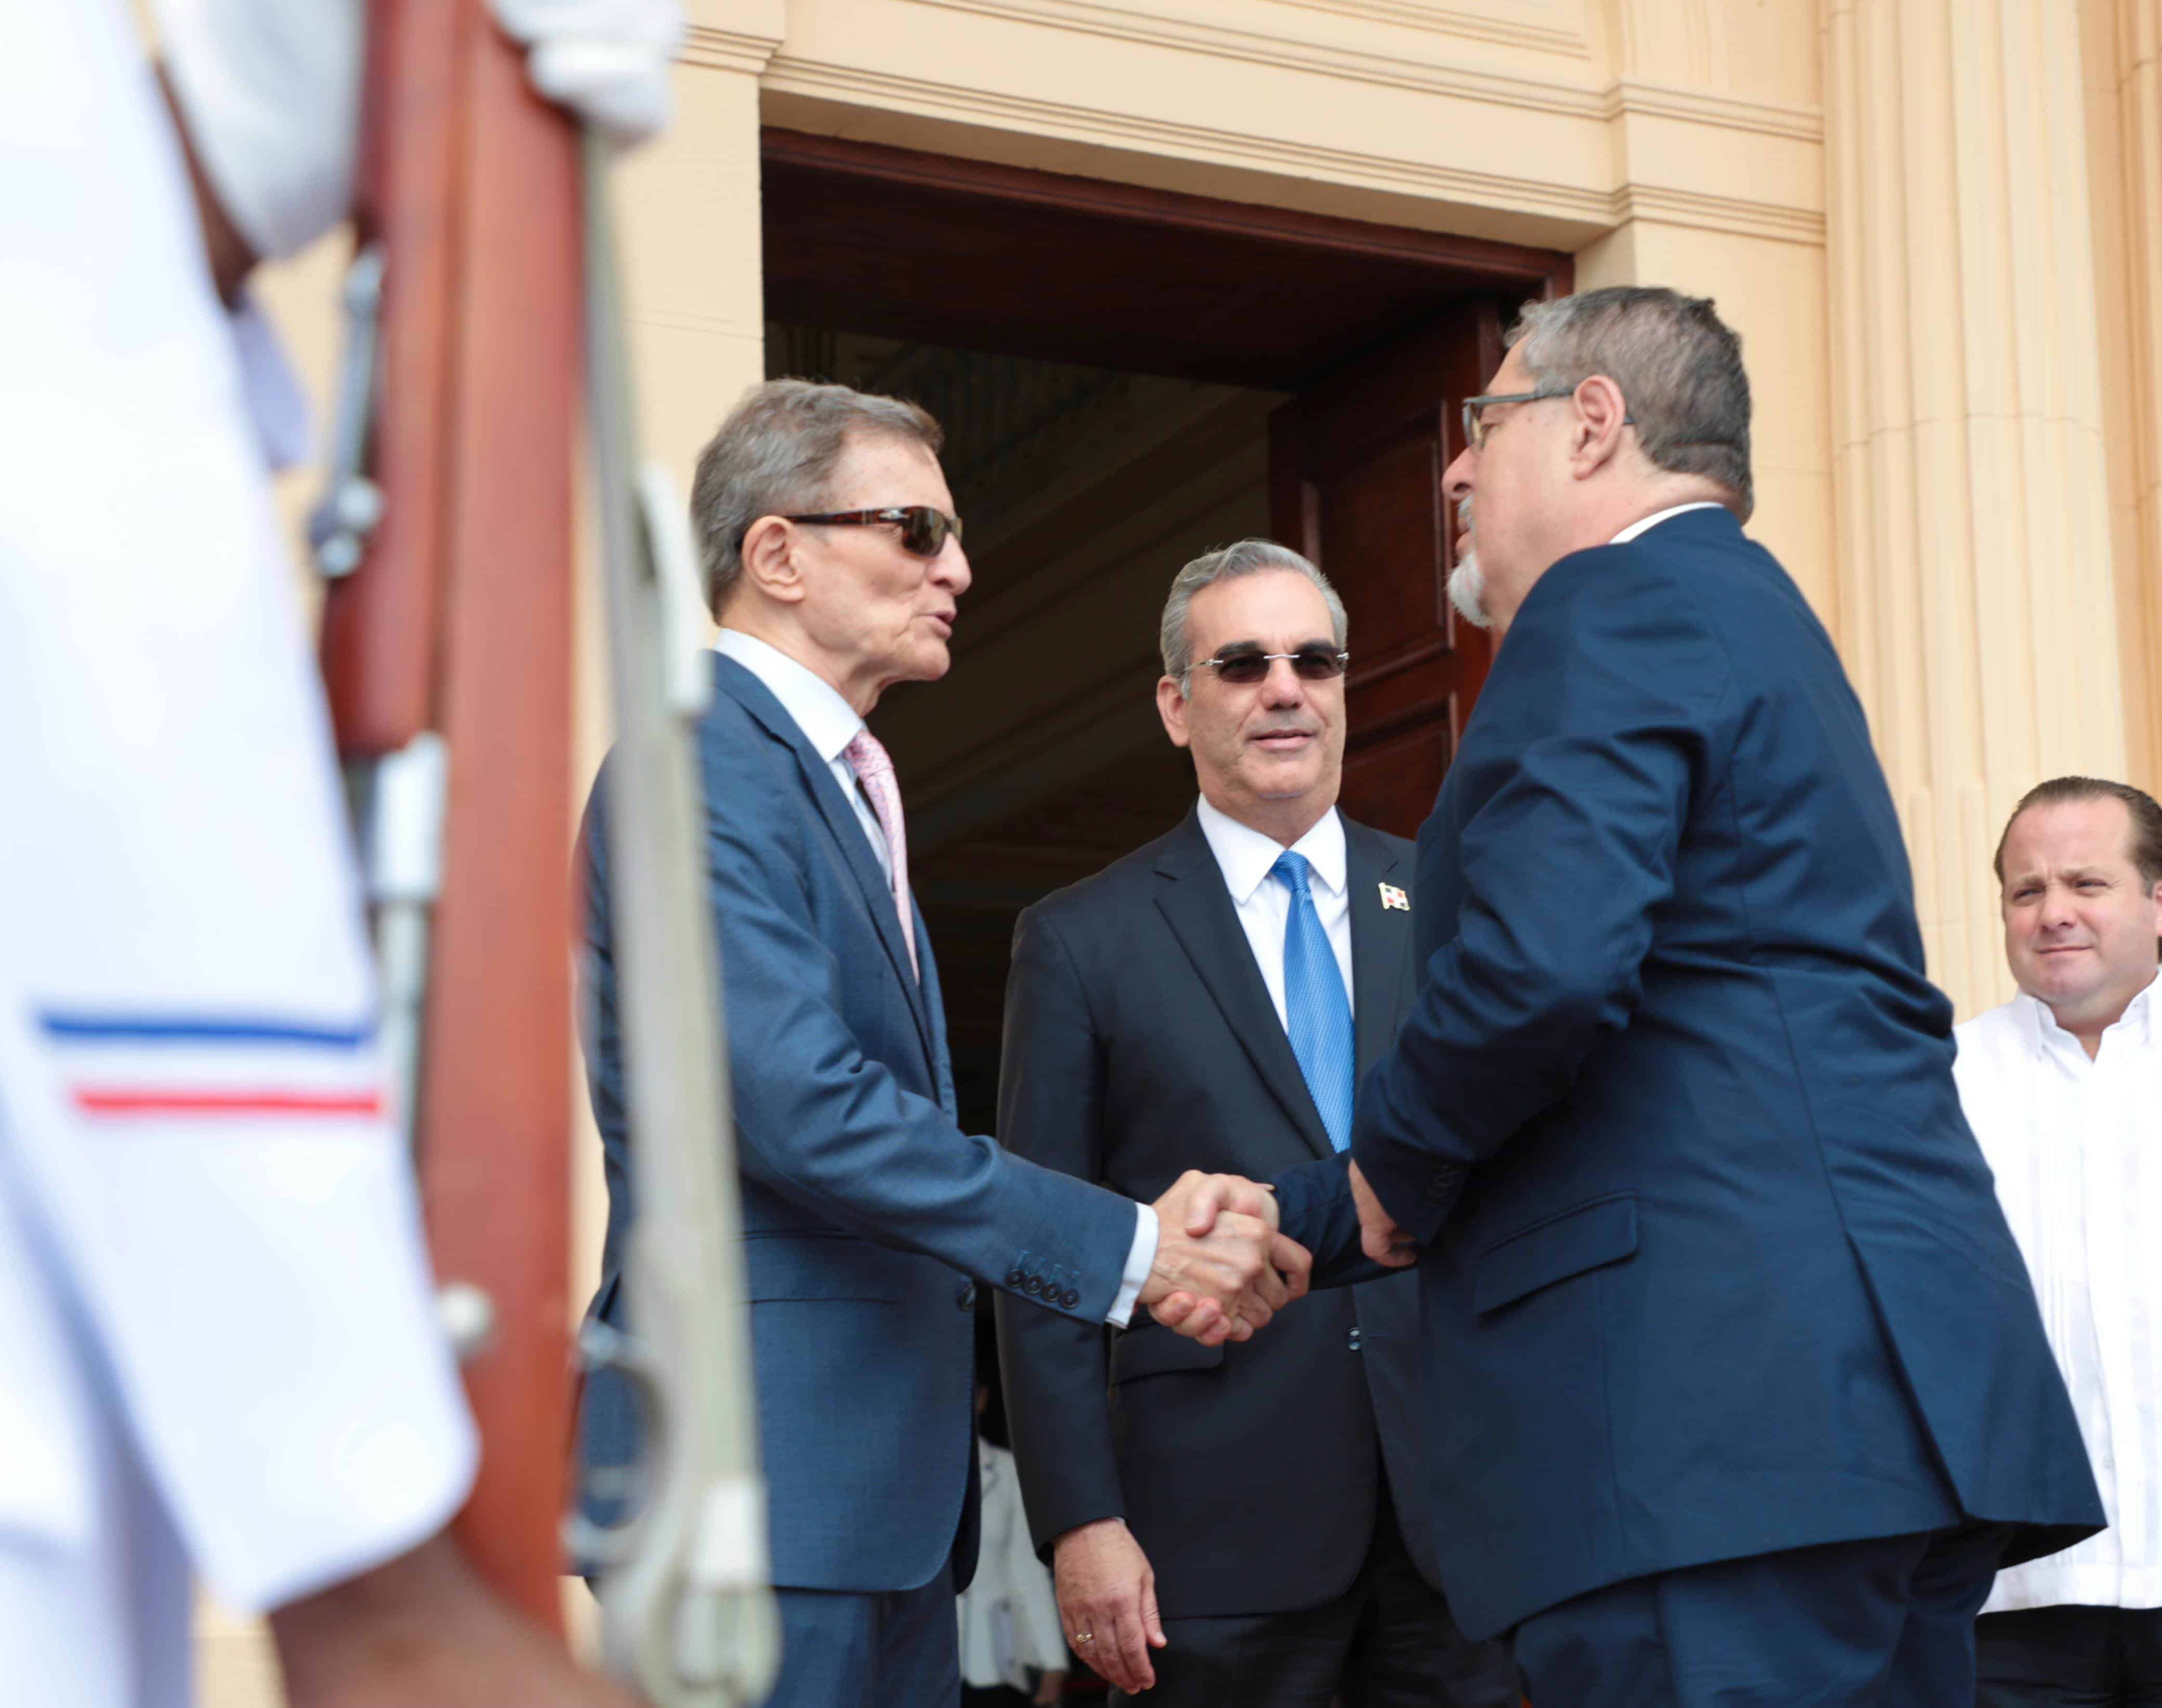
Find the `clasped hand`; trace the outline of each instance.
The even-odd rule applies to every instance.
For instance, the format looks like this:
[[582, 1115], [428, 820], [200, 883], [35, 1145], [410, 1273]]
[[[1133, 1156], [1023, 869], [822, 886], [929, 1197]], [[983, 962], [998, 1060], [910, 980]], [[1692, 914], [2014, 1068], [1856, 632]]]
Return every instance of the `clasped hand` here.
[[1139, 1299], [1163, 1324], [1208, 1345], [1248, 1340], [1281, 1308], [1307, 1293], [1312, 1260], [1304, 1248], [1277, 1232], [1278, 1209], [1270, 1188], [1236, 1176], [1205, 1174], [1189, 1169], [1153, 1206], [1158, 1222], [1157, 1252]]
[[[1207, 1176], [1189, 1170], [1156, 1205], [1161, 1227], [1158, 1261], [1140, 1297], [1158, 1321], [1207, 1345], [1249, 1339], [1284, 1303], [1308, 1290], [1312, 1259], [1304, 1248], [1277, 1232], [1277, 1208], [1271, 1188], [1232, 1176]], [[1193, 1243], [1220, 1231], [1250, 1235], [1256, 1222], [1265, 1222], [1270, 1233], [1268, 1264], [1261, 1277], [1226, 1306], [1221, 1285], [1214, 1293], [1195, 1282], [1210, 1266], [1193, 1261], [1187, 1254]], [[1349, 1182], [1360, 1225], [1361, 1248], [1367, 1256], [1386, 1267], [1403, 1267], [1418, 1261], [1418, 1246], [1395, 1222], [1355, 1162], [1349, 1167]], [[1172, 1253], [1172, 1264], [1187, 1263], [1186, 1272], [1167, 1272], [1165, 1245], [1176, 1225], [1186, 1243]], [[1174, 1204], [1183, 1209], [1183, 1220], [1173, 1220]]]

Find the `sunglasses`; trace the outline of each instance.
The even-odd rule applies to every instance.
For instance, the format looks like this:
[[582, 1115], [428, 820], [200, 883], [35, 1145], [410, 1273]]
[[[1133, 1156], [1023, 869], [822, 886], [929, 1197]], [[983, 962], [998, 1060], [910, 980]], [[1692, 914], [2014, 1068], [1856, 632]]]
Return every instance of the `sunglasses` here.
[[1316, 642], [1285, 654], [1264, 653], [1256, 649], [1232, 649], [1209, 658], [1196, 661], [1197, 664], [1215, 671], [1220, 682], [1246, 687], [1260, 683], [1266, 678], [1274, 661], [1288, 660], [1296, 676], [1304, 682], [1320, 682], [1340, 677], [1348, 667], [1349, 651], [1331, 650]]
[[782, 519], [798, 525], [898, 525], [901, 546], [910, 554], [926, 558], [937, 557], [949, 537], [959, 541], [964, 530], [961, 520], [927, 505], [911, 505], [820, 514], [789, 515]]

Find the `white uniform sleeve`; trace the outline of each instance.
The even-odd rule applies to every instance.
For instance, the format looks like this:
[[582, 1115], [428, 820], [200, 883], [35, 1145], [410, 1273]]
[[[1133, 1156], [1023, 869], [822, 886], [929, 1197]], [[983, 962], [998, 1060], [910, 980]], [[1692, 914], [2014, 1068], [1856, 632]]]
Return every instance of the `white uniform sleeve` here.
[[[366, 1106], [377, 1070], [372, 1049], [341, 1049], [352, 1112], [341, 1115], [305, 1059], [282, 1070], [295, 1110], [205, 1116], [171, 1088], [232, 1083], [231, 1062], [204, 1073], [188, 1057], [234, 1054], [230, 1043], [206, 1052], [91, 1035], [35, 1039], [17, 1011], [0, 1017], [0, 1121], [29, 1204], [62, 1260], [126, 1408], [133, 1434], [196, 1565], [229, 1606], [270, 1609], [394, 1557], [442, 1528], [462, 1502], [476, 1470], [478, 1444], [434, 1314], [413, 1178], [391, 1135]], [[242, 1073], [275, 1068], [266, 1051]], [[253, 1089], [233, 1101], [273, 1102]]]
[[362, 0], [154, 0], [168, 73], [197, 157], [229, 216], [258, 254], [275, 259], [295, 253], [345, 218], [352, 201], [364, 41]]

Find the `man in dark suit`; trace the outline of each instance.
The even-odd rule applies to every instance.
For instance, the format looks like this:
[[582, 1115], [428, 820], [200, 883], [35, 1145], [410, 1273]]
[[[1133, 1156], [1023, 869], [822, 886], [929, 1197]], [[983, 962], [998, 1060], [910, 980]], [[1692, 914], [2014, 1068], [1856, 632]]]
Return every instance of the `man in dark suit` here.
[[[907, 884], [905, 826], [892, 764], [862, 720], [890, 684], [943, 676], [958, 601], [970, 581], [930, 418], [911, 404], [781, 380], [754, 389], [702, 454], [692, 506], [721, 633], [713, 703], [699, 728], [708, 870], [724, 987], [760, 1421], [785, 1652], [773, 1703], [792, 1708], [948, 1708], [959, 1691], [953, 1595], [974, 1569], [978, 1489], [972, 1417], [974, 1286], [985, 1282], [1078, 1323], [1124, 1323], [1190, 1272], [1214, 1296], [1206, 1340], [1245, 1335], [1296, 1291], [1304, 1256], [1270, 1235], [1267, 1194], [1238, 1182], [1244, 1209], [1222, 1241], [1189, 1237], [1181, 1206], [1202, 1176], [1176, 1183], [1151, 1207], [1027, 1163], [958, 1129], [936, 964]], [[605, 838], [609, 775], [605, 767], [588, 811], [587, 1054], [611, 1195], [597, 1316], [623, 1322], [622, 1265], [633, 1214]], [[582, 1429], [589, 1486], [637, 1460], [636, 1413], [623, 1382], [604, 1371], [589, 1384]]]
[[[1003, 1142], [1034, 1162], [1148, 1198], [1191, 1166], [1260, 1176], [1333, 1153], [1348, 1140], [1355, 1074], [1386, 1049], [1413, 994], [1409, 844], [1340, 817], [1345, 619], [1340, 600], [1310, 562], [1282, 546], [1250, 540], [1198, 558], [1175, 577], [1162, 621], [1159, 707], [1171, 740], [1193, 752], [1201, 800], [1172, 833], [1022, 914], [1009, 980], [999, 1130]], [[1150, 1688], [1167, 1707], [1324, 1708], [1339, 1695], [1348, 1708], [1514, 1708], [1514, 1671], [1500, 1645], [1465, 1640], [1438, 1589], [1416, 1383], [1418, 1301], [1414, 1277], [1392, 1275], [1298, 1306], [1251, 1345], [1207, 1347], [1150, 1324], [1109, 1337], [1099, 1325], [999, 1302], [1009, 1412], [1034, 1539], [1052, 1551], [1063, 1618], [1076, 1648], [1125, 1694]], [[1287, 1533], [1282, 1505], [1267, 1491], [1295, 1497], [1298, 1521]]]
[[1466, 404], [1467, 447], [1446, 473], [1450, 497], [1475, 511], [1475, 568], [1460, 567], [1452, 593], [1506, 636], [1418, 851], [1419, 994], [1396, 1045], [1362, 1083], [1349, 1163], [1314, 1163], [1278, 1179], [1285, 1230], [1313, 1246], [1317, 1272], [1419, 1246], [1444, 1583], [1467, 1630], [1509, 1630], [1534, 1703], [1576, 1708], [1825, 1704], [1945, 1708], [1975, 1700], [1972, 1622], [1998, 1564], [2060, 1549], [2103, 1523], [2077, 1428], [2021, 1262], [1954, 1091], [1950, 1003], [1927, 981], [1901, 829], [1857, 703], [1828, 636], [1778, 564], [1740, 530], [1751, 507], [1747, 389], [1736, 341], [1705, 300], [1621, 287], [1528, 308], [1491, 390]]

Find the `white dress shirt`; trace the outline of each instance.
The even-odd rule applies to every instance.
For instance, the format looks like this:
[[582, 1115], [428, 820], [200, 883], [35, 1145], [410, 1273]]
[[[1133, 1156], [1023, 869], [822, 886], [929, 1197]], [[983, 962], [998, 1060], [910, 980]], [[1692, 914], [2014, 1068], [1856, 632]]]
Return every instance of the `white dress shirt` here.
[[1693, 510], [1711, 508], [1725, 508], [1716, 501], [1699, 500], [1670, 507], [1655, 513], [1625, 527], [1614, 536], [1610, 543], [1618, 544], [1630, 542], [1669, 518]]
[[[1203, 797], [1197, 805], [1197, 817], [1222, 874], [1281, 1023], [1287, 1024], [1283, 960], [1290, 902], [1290, 890], [1269, 875], [1286, 848], [1272, 838], [1228, 816]], [[1333, 806], [1289, 850], [1304, 856], [1310, 868], [1310, 889], [1318, 916], [1334, 953], [1348, 1002], [1352, 1000], [1353, 982], [1346, 844], [1341, 820]]]
[[[891, 880], [891, 869], [884, 833], [843, 750], [866, 724], [834, 687], [811, 669], [763, 640], [743, 632], [723, 628], [714, 649], [750, 671], [772, 693], [829, 769], [850, 803], [883, 873]], [[1105, 1319], [1115, 1326], [1125, 1327], [1153, 1263], [1158, 1241], [1158, 1221], [1151, 1205], [1137, 1204], [1136, 1227], [1119, 1292]]]
[[2094, 1060], [2043, 1003], [2025, 994], [1957, 1027], [1956, 1078], [1966, 1113], [1996, 1178], [1998, 1195], [2032, 1277], [2047, 1335], [2065, 1378], [2111, 1528], [2066, 1550], [1999, 1573], [1986, 1613], [2065, 1603], [2149, 1609], [2162, 1605], [2162, 1064], [2154, 1030], [2154, 985], [2149, 985], [2104, 1034]]
[[866, 726], [862, 718], [833, 686], [804, 665], [763, 640], [744, 632], [723, 628], [714, 649], [749, 669], [772, 693], [829, 769], [854, 810], [883, 873], [891, 883], [891, 865], [884, 832], [852, 766], [843, 753], [849, 744]]

